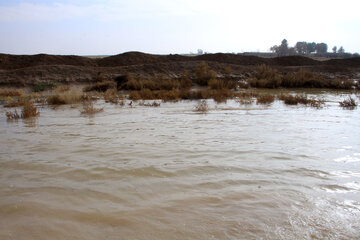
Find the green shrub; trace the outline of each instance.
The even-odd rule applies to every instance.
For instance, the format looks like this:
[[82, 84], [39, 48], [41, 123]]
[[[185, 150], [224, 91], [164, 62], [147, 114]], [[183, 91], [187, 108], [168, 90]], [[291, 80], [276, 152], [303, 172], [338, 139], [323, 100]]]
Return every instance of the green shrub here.
[[43, 83], [35, 85], [31, 88], [32, 92], [41, 92], [46, 90], [50, 90], [54, 88], [56, 85], [52, 83]]

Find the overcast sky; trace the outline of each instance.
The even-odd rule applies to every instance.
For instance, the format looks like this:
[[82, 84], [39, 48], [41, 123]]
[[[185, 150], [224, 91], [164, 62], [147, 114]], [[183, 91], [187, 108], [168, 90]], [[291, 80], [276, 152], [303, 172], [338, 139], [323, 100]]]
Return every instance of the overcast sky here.
[[333, 46], [343, 46], [347, 52], [360, 52], [360, 0], [354, 0], [304, 0], [298, 1], [282, 0], [130, 0], [14, 0], [0, 0], [0, 52], [16, 54], [35, 54], [40, 53], [59, 54], [94, 55], [111, 55], [129, 51], [138, 51], [163, 54], [196, 52], [198, 48], [208, 52], [269, 51], [270, 46], [280, 43], [282, 39], [286, 38], [292, 47], [297, 41], [324, 42], [328, 44], [330, 52]]

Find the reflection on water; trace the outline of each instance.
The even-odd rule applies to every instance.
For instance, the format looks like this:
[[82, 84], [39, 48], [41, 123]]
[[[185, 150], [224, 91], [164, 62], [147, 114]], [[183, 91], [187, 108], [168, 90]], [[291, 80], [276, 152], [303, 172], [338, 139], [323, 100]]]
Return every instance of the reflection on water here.
[[194, 102], [163, 103], [158, 109], [141, 106], [128, 108], [102, 103], [106, 110], [92, 118], [81, 116], [79, 110], [66, 106], [56, 109], [42, 108], [40, 118], [30, 121], [9, 122], [5, 120], [4, 109], [0, 108], [0, 239], [313, 239], [357, 239], [360, 235], [360, 136], [360, 110], [346, 111], [337, 106], [337, 95], [325, 95], [325, 99], [332, 99], [323, 110], [313, 109], [300, 106], [285, 106], [279, 101], [269, 106], [253, 105], [241, 106], [233, 101], [216, 106], [210, 102], [212, 109], [208, 114], [195, 114], [193, 110]]

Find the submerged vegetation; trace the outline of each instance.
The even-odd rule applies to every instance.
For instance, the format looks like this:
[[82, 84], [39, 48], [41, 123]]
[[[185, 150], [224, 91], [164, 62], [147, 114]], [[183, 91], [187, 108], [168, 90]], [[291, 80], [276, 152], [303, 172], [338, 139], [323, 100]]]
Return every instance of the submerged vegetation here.
[[196, 112], [205, 113], [207, 113], [209, 111], [209, 107], [206, 101], [207, 100], [200, 100], [195, 106], [194, 108]]
[[103, 108], [96, 108], [94, 105], [94, 101], [90, 100], [86, 100], [82, 102], [83, 109], [81, 111], [82, 114], [86, 114], [90, 115], [101, 112], [105, 109]]
[[27, 118], [36, 117], [40, 115], [40, 114], [38, 111], [36, 106], [34, 106], [33, 102], [29, 101], [25, 101], [23, 106], [22, 109], [21, 114], [18, 113], [16, 109], [14, 112], [8, 111], [10, 112], [6, 112], [6, 115], [8, 120], [12, 120], [21, 118], [25, 119]]
[[340, 106], [347, 109], [354, 109], [358, 105], [354, 98], [353, 98], [349, 96], [348, 99], [342, 100], [344, 101], [339, 102]]
[[[71, 104], [73, 108], [78, 104], [82, 104], [81, 114], [92, 114], [100, 112], [105, 108], [96, 108], [93, 104], [99, 100], [125, 107], [128, 100], [128, 107], [133, 107], [137, 104], [141, 106], [156, 107], [160, 106], [159, 100], [165, 102], [173, 102], [183, 100], [200, 100], [195, 107], [196, 112], [207, 112], [209, 108], [206, 99], [213, 99], [215, 103], [225, 103], [229, 99], [233, 99], [240, 104], [271, 104], [276, 100], [283, 101], [285, 105], [302, 105], [317, 108], [325, 106], [325, 101], [309, 97], [303, 94], [270, 94], [270, 90], [265, 94], [251, 88], [320, 88], [357, 89], [360, 81], [350, 80], [344, 80], [339, 78], [327, 79], [316, 73], [301, 69], [297, 72], [287, 73], [282, 73], [265, 65], [258, 66], [255, 72], [245, 81], [234, 80], [231, 69], [227, 68], [224, 75], [218, 74], [204, 62], [200, 62], [192, 73], [185, 71], [176, 78], [169, 79], [162, 76], [143, 79], [139, 75], [127, 74], [114, 79], [99, 73], [93, 80], [93, 84], [85, 87], [55, 86], [55, 84], [43, 84], [37, 85], [26, 91], [15, 89], [0, 89], [0, 100], [5, 108], [13, 108], [22, 107], [21, 114], [17, 110], [5, 112], [8, 119], [15, 119], [32, 117], [40, 115], [33, 103], [53, 106]], [[357, 106], [356, 100], [350, 97], [339, 103], [341, 107], [351, 109]], [[152, 102], [145, 102], [145, 100], [152, 100]]]

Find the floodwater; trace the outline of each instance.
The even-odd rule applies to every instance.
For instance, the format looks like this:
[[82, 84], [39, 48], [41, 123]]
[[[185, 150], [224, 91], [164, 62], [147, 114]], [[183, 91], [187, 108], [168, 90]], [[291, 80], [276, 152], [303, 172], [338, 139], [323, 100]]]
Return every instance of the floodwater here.
[[317, 97], [328, 99], [324, 109], [315, 109], [302, 106], [286, 106], [279, 101], [269, 105], [240, 105], [233, 100], [217, 105], [209, 101], [211, 109], [206, 115], [192, 111], [196, 102], [188, 101], [173, 103], [163, 103], [158, 108], [135, 105], [134, 109], [98, 102], [98, 106], [105, 106], [104, 111], [92, 117], [80, 115], [79, 107], [64, 106], [54, 109], [46, 107], [40, 109], [41, 116], [35, 120], [7, 121], [4, 113], [8, 109], [0, 108], [0, 239], [87, 239], [254, 239], [360, 239], [360, 109], [344, 110], [336, 103], [344, 97], [333, 93], [317, 93]]

